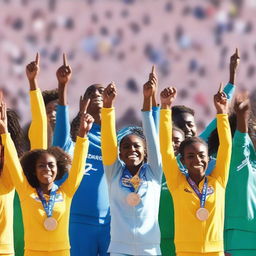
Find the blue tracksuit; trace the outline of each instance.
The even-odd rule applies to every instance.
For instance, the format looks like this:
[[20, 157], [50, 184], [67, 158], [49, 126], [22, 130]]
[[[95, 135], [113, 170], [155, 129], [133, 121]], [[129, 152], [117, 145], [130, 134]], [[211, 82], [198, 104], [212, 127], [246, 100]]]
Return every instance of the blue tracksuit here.
[[[101, 142], [100, 125], [94, 124], [88, 135], [90, 143], [86, 163], [84, 177], [72, 201], [70, 217], [70, 232], [71, 256], [90, 255], [90, 256], [107, 255], [107, 251], [110, 240], [110, 215], [108, 193], [108, 189], [103, 169], [101, 151]], [[57, 110], [57, 117], [53, 141], [53, 146], [59, 146], [67, 152], [73, 155], [74, 143], [71, 139], [70, 134], [70, 127], [68, 106], [62, 106], [58, 105]], [[59, 182], [63, 182], [64, 178]]]

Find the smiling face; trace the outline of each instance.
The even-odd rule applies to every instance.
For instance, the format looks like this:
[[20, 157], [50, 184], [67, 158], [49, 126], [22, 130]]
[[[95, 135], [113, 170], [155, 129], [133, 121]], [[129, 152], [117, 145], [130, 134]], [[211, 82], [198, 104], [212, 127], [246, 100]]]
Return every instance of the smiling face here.
[[144, 160], [146, 155], [145, 143], [143, 139], [136, 135], [132, 134], [128, 135], [123, 138], [120, 144], [120, 152], [119, 156], [120, 158], [126, 165], [129, 170], [135, 169], [135, 170], [139, 167], [140, 167]]
[[208, 166], [209, 159], [208, 155], [208, 151], [207, 147], [203, 144], [199, 142], [196, 142], [185, 146], [183, 155], [181, 159], [183, 165], [185, 165], [187, 169], [190, 176], [195, 177], [203, 177]]
[[184, 131], [185, 137], [186, 138], [192, 137], [196, 136], [196, 127], [194, 117], [193, 115], [187, 112], [183, 113], [180, 113], [176, 118], [175, 116], [173, 120], [175, 124], [179, 128]]
[[104, 88], [102, 85], [98, 84], [94, 84], [94, 85], [89, 86], [86, 91], [84, 95], [84, 98], [90, 98], [90, 102], [87, 111], [89, 114], [93, 115], [93, 113], [96, 113], [100, 111], [100, 110], [103, 106], [103, 96]]
[[50, 154], [46, 153], [44, 153], [37, 159], [36, 164], [36, 176], [40, 185], [48, 185], [52, 183], [53, 183], [56, 178], [58, 169], [55, 157]]

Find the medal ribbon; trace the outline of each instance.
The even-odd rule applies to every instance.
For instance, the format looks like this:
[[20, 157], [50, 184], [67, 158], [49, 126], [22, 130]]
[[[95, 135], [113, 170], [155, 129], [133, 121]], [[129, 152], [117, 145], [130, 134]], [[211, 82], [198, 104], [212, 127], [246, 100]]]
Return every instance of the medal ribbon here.
[[192, 189], [194, 190], [200, 200], [200, 208], [204, 208], [206, 200], [208, 184], [208, 180], [206, 176], [205, 178], [204, 185], [203, 184], [202, 194], [199, 190], [195, 182], [189, 177], [187, 177], [187, 180]]
[[120, 180], [120, 185], [127, 188], [132, 192], [133, 192], [137, 193], [143, 181], [145, 180], [145, 176], [146, 164], [145, 164], [141, 166], [140, 170], [138, 175], [137, 175], [140, 180], [139, 182], [141, 183], [139, 185], [136, 189], [134, 186], [132, 182], [131, 181], [134, 176], [133, 177], [130, 172], [126, 167], [123, 171], [123, 173]]
[[50, 193], [50, 197], [48, 203], [44, 196], [43, 192], [41, 188], [36, 188], [38, 196], [42, 203], [44, 209], [47, 215], [47, 217], [51, 217], [52, 216], [53, 208], [55, 203], [56, 195], [58, 188], [58, 187], [55, 183], [52, 188]]

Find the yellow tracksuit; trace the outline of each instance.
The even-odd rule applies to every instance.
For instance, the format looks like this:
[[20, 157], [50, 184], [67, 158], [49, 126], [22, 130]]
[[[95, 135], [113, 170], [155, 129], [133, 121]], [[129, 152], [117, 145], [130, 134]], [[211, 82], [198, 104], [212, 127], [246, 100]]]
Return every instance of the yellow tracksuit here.
[[[172, 129], [171, 110], [163, 109], [160, 114], [160, 143], [163, 167], [168, 187], [172, 195], [174, 203], [175, 227], [175, 243], [177, 255], [185, 256], [190, 255], [214, 255], [223, 255], [223, 239], [224, 217], [225, 195], [225, 190], [228, 178], [229, 167], [231, 154], [231, 135], [227, 114], [217, 114], [217, 125], [220, 142], [215, 168], [208, 178], [208, 182], [207, 197], [205, 207], [209, 212], [209, 218], [205, 221], [201, 221], [197, 219], [196, 214], [197, 209], [200, 208], [200, 200], [188, 183], [185, 176], [179, 170], [172, 146]], [[202, 191], [204, 180], [199, 185], [199, 190]]]

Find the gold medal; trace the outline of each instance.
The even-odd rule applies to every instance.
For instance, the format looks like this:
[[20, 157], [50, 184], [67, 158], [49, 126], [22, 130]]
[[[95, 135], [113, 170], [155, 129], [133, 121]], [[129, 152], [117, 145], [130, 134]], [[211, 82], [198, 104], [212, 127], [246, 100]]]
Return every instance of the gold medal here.
[[43, 223], [46, 230], [49, 231], [54, 231], [57, 227], [58, 224], [56, 219], [52, 217], [47, 217], [44, 222], [45, 223]]
[[130, 192], [126, 198], [126, 201], [128, 205], [132, 206], [136, 206], [140, 203], [141, 199], [139, 195], [136, 193], [132, 192], [131, 194]]
[[196, 212], [196, 216], [200, 221], [204, 221], [208, 219], [209, 215], [209, 211], [205, 208], [199, 208]]

